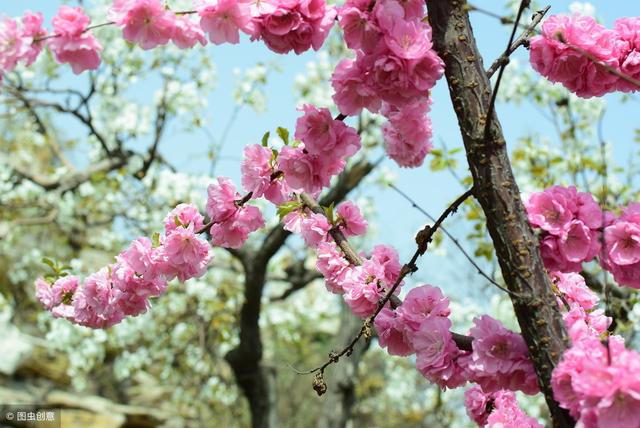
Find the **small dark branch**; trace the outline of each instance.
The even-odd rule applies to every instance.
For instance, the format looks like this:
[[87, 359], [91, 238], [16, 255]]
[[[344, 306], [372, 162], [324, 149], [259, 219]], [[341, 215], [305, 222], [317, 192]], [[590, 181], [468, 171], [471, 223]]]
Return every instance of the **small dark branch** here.
[[[467, 4], [466, 7], [468, 11], [474, 12], [474, 11], [482, 14], [499, 20], [501, 24], [505, 25], [509, 25], [514, 24], [514, 19], [509, 16], [504, 16], [499, 14], [477, 6], [472, 4]], [[525, 28], [524, 24], [516, 24], [519, 26]]]
[[157, 107], [156, 114], [153, 142], [141, 167], [134, 175], [139, 179], [144, 178], [156, 158], [158, 148], [164, 132], [167, 118], [167, 102], [166, 98], [167, 92], [167, 81], [165, 84], [161, 97], [161, 99]]
[[[107, 156], [111, 157], [115, 154], [110, 150], [106, 140], [97, 130], [94, 125], [90, 113], [86, 116], [81, 113], [78, 109], [72, 109], [64, 106], [58, 103], [42, 101], [40, 100], [32, 100], [32, 105], [35, 107], [51, 108], [59, 112], [69, 114], [73, 116], [82, 123], [89, 129], [90, 134], [95, 136]], [[17, 91], [14, 89], [9, 89], [13, 92]]]
[[[473, 187], [460, 196], [449, 206], [445, 210], [432, 226], [426, 225], [415, 237], [417, 248], [410, 260], [403, 265], [397, 278], [385, 295], [377, 304], [376, 309], [372, 315], [366, 318], [358, 334], [338, 353], [333, 352], [329, 354], [329, 358], [323, 365], [307, 371], [295, 371], [299, 374], [308, 374], [317, 373], [314, 383], [314, 388], [320, 396], [326, 391], [326, 385], [322, 388], [315, 388], [316, 383], [323, 386], [323, 373], [328, 366], [338, 362], [342, 356], [350, 356], [359, 340], [364, 336], [366, 340], [370, 339], [373, 333], [372, 329], [376, 317], [391, 299], [397, 289], [406, 277], [418, 270], [416, 263], [418, 258], [426, 252], [429, 244], [432, 240], [435, 233], [449, 215], [455, 212], [464, 201], [473, 195]], [[346, 259], [354, 265], [362, 265], [362, 260], [341, 232], [336, 234], [329, 232], [343, 251]], [[304, 204], [314, 212], [324, 215], [324, 211], [310, 195], [304, 193], [300, 195]], [[455, 335], [454, 340], [464, 337], [460, 335]], [[467, 342], [463, 340], [463, 346], [468, 346]], [[469, 338], [468, 343], [473, 339]]]
[[341, 113], [337, 115], [334, 120], [343, 121], [347, 118], [347, 116]]
[[507, 59], [500, 64], [499, 65], [499, 71], [495, 86], [492, 91], [485, 122], [484, 131], [484, 139], [488, 140], [491, 127], [491, 123], [494, 115], [496, 101], [504, 71], [508, 63], [508, 58], [510, 54], [510, 49], [514, 42], [515, 35], [521, 18], [524, 11], [529, 5], [529, 0], [521, 0], [516, 18], [506, 49], [501, 58]]
[[104, 159], [90, 166], [82, 171], [72, 173], [54, 180], [46, 177], [42, 177], [31, 173], [17, 166], [11, 166], [17, 175], [30, 181], [49, 191], [55, 190], [61, 193], [74, 190], [83, 183], [91, 179], [94, 174], [101, 173], [106, 173], [117, 169], [125, 165], [128, 160], [128, 156], [126, 156]]
[[[584, 277], [587, 286], [594, 291], [600, 293], [604, 293], [604, 286], [593, 273], [584, 270], [579, 273]], [[627, 289], [625, 289], [618, 287], [611, 287], [611, 295], [616, 298], [623, 300], [629, 299], [630, 295]]]
[[303, 289], [314, 280], [324, 278], [321, 274], [315, 270], [310, 270], [305, 267], [305, 259], [300, 259], [285, 268], [285, 277], [280, 279], [274, 278], [268, 278], [268, 280], [278, 280], [289, 283], [290, 287], [285, 290], [281, 295], [274, 297], [269, 300], [272, 302], [283, 301], [296, 292]]
[[545, 8], [535, 13], [532, 18], [532, 22], [527, 26], [515, 42], [511, 43], [507, 50], [498, 58], [492, 64], [487, 71], [487, 75], [490, 79], [499, 68], [508, 64], [510, 55], [514, 52], [521, 46], [527, 45], [530, 37], [533, 33], [536, 27], [549, 10], [551, 6], [546, 6]]

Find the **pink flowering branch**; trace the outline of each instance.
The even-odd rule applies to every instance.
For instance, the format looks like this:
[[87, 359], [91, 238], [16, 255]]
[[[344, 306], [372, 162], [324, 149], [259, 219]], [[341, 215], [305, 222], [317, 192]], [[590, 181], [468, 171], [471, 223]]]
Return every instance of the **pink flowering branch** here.
[[[417, 233], [416, 238], [417, 248], [410, 260], [403, 265], [398, 276], [392, 286], [387, 292], [383, 298], [379, 300], [372, 315], [366, 318], [360, 330], [350, 343], [339, 352], [331, 352], [327, 361], [322, 365], [307, 371], [295, 371], [299, 374], [309, 374], [316, 373], [313, 382], [314, 389], [320, 396], [328, 390], [323, 375], [326, 368], [330, 365], [338, 362], [341, 357], [352, 355], [355, 346], [363, 336], [368, 340], [372, 337], [372, 326], [377, 316], [389, 301], [395, 306], [399, 306], [402, 302], [393, 294], [407, 276], [419, 270], [416, 264], [418, 258], [426, 252], [435, 232], [439, 229], [446, 218], [451, 214], [457, 211], [461, 204], [474, 194], [474, 188], [468, 190], [460, 196], [449, 206], [445, 210], [432, 226], [427, 225]], [[330, 235], [345, 254], [345, 258], [352, 264], [357, 266], [362, 264], [362, 260], [358, 255], [342, 232], [335, 227], [329, 230]], [[305, 206], [315, 213], [325, 215], [324, 209], [309, 195], [303, 192], [300, 197]], [[452, 332], [452, 337], [459, 349], [470, 351], [472, 338]]]

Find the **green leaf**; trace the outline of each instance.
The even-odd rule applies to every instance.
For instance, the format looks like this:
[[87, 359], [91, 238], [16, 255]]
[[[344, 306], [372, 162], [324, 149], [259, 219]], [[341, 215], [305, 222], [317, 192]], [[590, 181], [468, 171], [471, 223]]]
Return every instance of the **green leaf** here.
[[174, 224], [178, 227], [185, 227], [187, 226], [183, 224], [177, 215], [175, 216], [174, 217]]
[[288, 214], [302, 207], [302, 203], [298, 201], [289, 201], [282, 204], [277, 207], [277, 213], [281, 221], [287, 214]]
[[154, 232], [152, 236], [152, 242], [153, 248], [156, 248], [160, 246], [160, 235], [158, 232]]
[[268, 140], [270, 136], [270, 132], [268, 130], [263, 136], [261, 141], [261, 145], [264, 147], [268, 147]]
[[52, 260], [46, 257], [44, 257], [43, 259], [42, 257], [42, 262], [50, 267], [55, 272], [57, 271], [57, 267], [55, 262]]
[[289, 132], [286, 128], [280, 127], [279, 126], [276, 130], [277, 133], [280, 138], [281, 138], [285, 145], [288, 145], [289, 143]]
[[334, 214], [334, 203], [331, 203], [331, 205], [327, 207], [322, 207], [327, 218], [330, 224], [334, 225], [335, 221]]

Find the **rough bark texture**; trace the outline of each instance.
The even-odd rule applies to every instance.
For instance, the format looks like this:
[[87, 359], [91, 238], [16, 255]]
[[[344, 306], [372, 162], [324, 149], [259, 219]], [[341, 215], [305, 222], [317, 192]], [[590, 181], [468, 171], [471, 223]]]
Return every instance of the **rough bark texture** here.
[[434, 47], [446, 64], [445, 73], [466, 151], [469, 167], [474, 180], [475, 195], [485, 214], [487, 227], [493, 242], [504, 279], [510, 291], [517, 293], [518, 297], [512, 299], [516, 315], [538, 376], [539, 383], [544, 394], [552, 417], [554, 427], [569, 427], [575, 424], [565, 410], [560, 408], [553, 398], [550, 382], [552, 370], [566, 347], [567, 339], [562, 319], [538, 251], [536, 239], [528, 223], [518, 187], [513, 175], [501, 127], [495, 114], [492, 118], [488, 139], [483, 138], [491, 96], [491, 86], [484, 69], [482, 59], [477, 48], [467, 12], [466, 2], [462, 0], [426, 0], [433, 33]]
[[[227, 354], [226, 358], [232, 369], [237, 382], [248, 401], [251, 414], [253, 428], [263, 428], [276, 427], [274, 398], [275, 386], [274, 381], [275, 375], [273, 371], [262, 364], [262, 355], [263, 349], [259, 324], [262, 294], [265, 285], [268, 263], [285, 242], [290, 233], [278, 225], [267, 234], [260, 248], [234, 252], [244, 266], [245, 276], [244, 301], [240, 315], [239, 345]], [[324, 206], [340, 202], [351, 190], [355, 188], [368, 173], [376, 166], [364, 160], [353, 165], [341, 175], [333, 188], [321, 199], [320, 204]]]
[[[329, 387], [325, 395], [321, 415], [316, 424], [316, 428], [345, 428], [351, 417], [351, 412], [356, 401], [355, 390], [357, 379], [357, 368], [362, 358], [370, 345], [370, 341], [361, 340], [354, 348], [353, 354], [348, 358], [343, 359], [325, 374], [325, 379]], [[340, 349], [347, 345], [358, 333], [362, 326], [362, 320], [353, 314], [345, 303], [341, 302], [340, 328], [333, 349]]]

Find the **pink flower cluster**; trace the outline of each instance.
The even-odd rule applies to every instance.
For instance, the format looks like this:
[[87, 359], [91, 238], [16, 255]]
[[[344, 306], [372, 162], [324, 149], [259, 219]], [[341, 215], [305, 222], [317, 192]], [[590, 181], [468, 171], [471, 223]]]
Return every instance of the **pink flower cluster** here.
[[604, 256], [602, 262], [603, 267], [613, 274], [614, 278], [619, 284], [635, 288], [640, 288], [640, 204], [631, 204], [623, 211], [622, 215], [612, 221], [605, 229], [605, 241]]
[[486, 393], [479, 385], [474, 385], [465, 391], [465, 405], [467, 413], [471, 419], [477, 423], [479, 427], [488, 428], [542, 428], [542, 425], [538, 423], [535, 419], [526, 415], [519, 407], [515, 395], [512, 391], [502, 390]]
[[588, 288], [583, 277], [579, 274], [575, 273], [570, 273], [552, 272], [550, 275], [554, 285], [556, 294], [558, 295], [558, 303], [561, 309], [566, 327], [570, 337], [573, 342], [579, 341], [586, 337], [599, 337], [605, 332], [611, 323], [611, 318], [604, 315], [603, 309], [595, 309], [599, 300], [598, 296]]
[[242, 0], [199, 0], [197, 8], [202, 29], [207, 33], [212, 43], [219, 44], [226, 42], [234, 44], [239, 43], [239, 32], [250, 34], [252, 40], [263, 40], [268, 47], [275, 52], [284, 54], [293, 51], [298, 55], [312, 48], [318, 50], [324, 42], [334, 22], [336, 14], [335, 8], [326, 4], [324, 0], [264, 0], [260, 1]]
[[[335, 20], [337, 11], [323, 0], [262, 0], [258, 2], [250, 0], [196, 0], [196, 8], [200, 22], [190, 19], [191, 12], [174, 12], [167, 8], [161, 0], [114, 0], [108, 14], [112, 24], [122, 27], [124, 39], [147, 50], [172, 42], [181, 49], [193, 48], [198, 43], [204, 46], [207, 42], [207, 35], [212, 43], [238, 43], [240, 31], [250, 35], [252, 40], [263, 40], [268, 47], [278, 53], [294, 52], [300, 54], [311, 48], [318, 50], [324, 42]], [[74, 74], [96, 69], [100, 63], [101, 44], [88, 30], [90, 21], [81, 7], [62, 6], [52, 21], [54, 33], [48, 37], [48, 45], [59, 63], [71, 65]], [[26, 12], [20, 21], [6, 18], [0, 21], [0, 80], [3, 74], [13, 70], [18, 62], [24, 62], [27, 66], [33, 63], [43, 46], [41, 39], [48, 34], [42, 27], [43, 16], [39, 13]]]
[[43, 43], [36, 40], [46, 36], [46, 31], [42, 28], [43, 18], [42, 13], [34, 13], [30, 11], [26, 11], [20, 21], [8, 18], [0, 19], [0, 82], [4, 74], [13, 70], [20, 61], [27, 66], [31, 65], [35, 60], [42, 49]]
[[57, 317], [63, 317], [75, 323], [92, 328], [107, 328], [119, 322], [126, 316], [136, 316], [146, 311], [150, 305], [149, 298], [158, 296], [165, 291], [167, 282], [175, 278], [184, 281], [204, 274], [212, 258], [211, 250], [209, 244], [199, 239], [196, 234], [199, 229], [203, 227], [203, 218], [195, 206], [188, 204], [180, 204], [168, 214], [165, 220], [165, 235], [154, 238], [155, 242], [145, 237], [138, 238], [116, 257], [116, 262], [107, 266], [88, 276], [82, 284], [76, 276], [63, 276], [51, 284], [43, 279], [36, 280], [36, 295], [43, 305]]
[[372, 2], [365, 0], [347, 0], [338, 12], [339, 24], [343, 28], [345, 41], [348, 47], [356, 51], [356, 58], [342, 60], [335, 69], [332, 79], [332, 84], [335, 91], [334, 100], [343, 115], [355, 115], [366, 109], [375, 112], [381, 111], [390, 121], [383, 128], [388, 154], [402, 166], [413, 167], [421, 165], [430, 148], [431, 127], [426, 115], [429, 109], [428, 92], [443, 74], [444, 64], [432, 48], [431, 27], [422, 20], [424, 16], [424, 2], [417, 0], [402, 1], [394, 0], [383, 0]]
[[601, 226], [603, 219], [603, 214], [598, 205], [591, 194], [577, 191], [575, 187], [553, 186], [541, 192], [532, 194], [526, 204], [529, 221], [533, 227], [541, 229], [540, 242], [540, 249], [544, 264], [549, 271], [572, 272], [581, 271], [582, 263], [590, 261], [597, 256], [600, 248], [600, 239], [598, 230]]
[[198, 43], [205, 46], [206, 40], [203, 30], [186, 16], [179, 16], [167, 9], [160, 0], [114, 0], [113, 5], [109, 12], [109, 16], [118, 26], [122, 27], [124, 39], [132, 43], [136, 43], [145, 50], [151, 49], [166, 44], [171, 41], [180, 48], [192, 48]]
[[215, 183], [210, 184], [208, 188], [208, 198], [206, 206], [206, 210], [213, 224], [210, 230], [212, 244], [229, 248], [238, 248], [242, 246], [250, 233], [264, 226], [264, 220], [259, 208], [244, 203], [231, 180], [220, 176]]
[[277, 153], [266, 147], [257, 144], [244, 146], [244, 157], [241, 164], [242, 180], [242, 184], [245, 191], [251, 192], [254, 198], [263, 197], [275, 205], [279, 205], [287, 200], [291, 190], [283, 179], [283, 174], [278, 168], [277, 157]]
[[570, 16], [558, 15], [551, 16], [543, 23], [541, 35], [533, 37], [530, 42], [530, 58], [533, 68], [552, 82], [558, 82], [577, 95], [586, 98], [603, 95], [615, 91], [639, 91], [639, 87], [606, 69], [603, 64], [634, 79], [640, 79], [640, 18], [624, 18], [616, 21], [613, 29], [608, 29], [598, 23], [592, 17], [575, 14]]
[[[300, 192], [304, 191], [314, 196], [318, 195], [323, 188], [329, 186], [331, 177], [340, 173], [344, 168], [347, 158], [352, 156], [359, 150], [361, 145], [360, 138], [355, 129], [347, 125], [340, 120], [333, 119], [328, 109], [319, 109], [310, 105], [305, 105], [300, 109], [305, 113], [296, 122], [295, 138], [303, 143], [294, 146], [285, 145], [272, 161], [271, 168], [277, 161], [277, 166], [283, 174], [287, 189]], [[266, 174], [262, 174], [263, 181], [266, 181]]]
[[275, 52], [284, 54], [293, 51], [298, 55], [312, 48], [317, 51], [322, 45], [335, 21], [336, 11], [333, 6], [328, 6], [324, 0], [265, 0], [259, 2], [253, 20], [254, 29], [251, 40], [262, 39], [268, 47]]
[[552, 385], [555, 399], [577, 419], [580, 426], [587, 428], [623, 428], [640, 426], [640, 353], [626, 349], [623, 340], [617, 336], [609, 336], [609, 351], [599, 338], [591, 336], [576, 342], [565, 352], [561, 361], [554, 370], [552, 377]]
[[528, 348], [522, 336], [507, 329], [498, 321], [487, 315], [474, 319], [474, 327], [470, 329], [470, 334], [473, 338], [472, 346], [474, 351], [469, 355], [462, 358], [461, 364], [465, 366], [470, 380], [480, 385], [485, 392], [493, 392], [505, 389], [514, 391], [519, 390], [527, 394], [536, 394], [539, 390], [537, 379], [533, 366], [529, 358]]
[[416, 367], [424, 377], [442, 387], [454, 388], [463, 385], [467, 380], [467, 373], [464, 367], [460, 365], [461, 357], [467, 354], [457, 348], [450, 331], [451, 322], [448, 317], [450, 313], [449, 300], [444, 296], [439, 288], [428, 285], [423, 285], [410, 290], [401, 306], [394, 310], [385, 307], [376, 318], [375, 323], [380, 345], [386, 348], [391, 355], [407, 355], [416, 354]]

